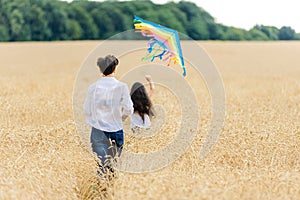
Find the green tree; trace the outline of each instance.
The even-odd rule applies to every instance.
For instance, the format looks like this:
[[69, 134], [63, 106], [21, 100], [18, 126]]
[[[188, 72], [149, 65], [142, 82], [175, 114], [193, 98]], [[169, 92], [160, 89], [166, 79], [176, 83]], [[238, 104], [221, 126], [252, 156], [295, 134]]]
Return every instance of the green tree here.
[[295, 40], [300, 40], [300, 33], [296, 33], [295, 36]]
[[68, 17], [67, 15], [66, 6], [69, 5], [65, 2], [60, 2], [56, 0], [52, 0], [50, 1], [46, 1], [46, 2], [44, 9], [45, 13], [46, 11], [46, 16], [48, 20], [48, 26], [51, 31], [50, 30], [49, 36], [50, 37], [45, 40], [64, 40], [69, 39], [67, 34], [66, 33], [66, 29]]
[[[52, 40], [71, 40], [104, 39], [121, 32], [133, 28], [133, 16], [137, 15], [147, 20], [175, 29], [179, 32], [184, 33], [196, 40], [272, 40], [292, 40], [299, 39], [300, 37], [291, 27], [283, 27], [279, 29], [273, 26], [257, 25], [248, 31], [239, 28], [231, 27], [216, 23], [214, 18], [207, 12], [193, 3], [185, 1], [181, 1], [178, 3], [171, 2], [164, 4], [155, 4], [149, 0], [123, 1], [121, 2], [112, 0], [102, 2], [83, 0], [75, 0], [69, 2], [58, 0], [0, 0], [0, 41]], [[123, 39], [140, 39], [135, 36], [131, 36]]]
[[188, 24], [187, 28], [187, 32], [189, 36], [193, 39], [198, 40], [205, 40], [209, 39], [209, 32], [206, 23], [196, 18], [193, 18], [189, 24]]
[[24, 22], [25, 24], [24, 20], [23, 15], [19, 10], [15, 9], [16, 10], [13, 10], [9, 17], [10, 21], [11, 38], [14, 42], [15, 41], [20, 39], [19, 36], [21, 33]]
[[185, 29], [186, 24], [188, 24], [187, 18], [185, 14], [178, 8], [177, 4], [173, 3], [172, 2], [173, 6], [169, 7], [169, 9], [173, 14], [175, 17], [174, 21], [175, 20], [179, 23], [182, 28], [180, 28], [179, 32], [181, 32], [185, 34], [187, 34], [186, 27]]
[[31, 39], [40, 41], [43, 40], [47, 40], [51, 35], [51, 31], [48, 26], [48, 20], [47, 20], [45, 12], [42, 9], [42, 8], [35, 4], [32, 4], [29, 16], [29, 22], [31, 33]]
[[279, 31], [278, 28], [277, 28], [273, 26], [255, 25], [257, 26], [254, 26], [254, 28], [261, 31], [262, 32], [266, 34], [270, 41], [271, 40], [278, 40], [278, 35]]
[[249, 32], [251, 38], [249, 39], [254, 40], [261, 40], [259, 41], [263, 40], [267, 40], [269, 39], [267, 35], [263, 32], [258, 29], [257, 30], [254, 26], [254, 28], [252, 28]]
[[190, 21], [193, 19], [191, 18], [197, 17], [199, 13], [199, 9], [196, 5], [196, 4], [189, 2], [182, 1], [178, 3], [178, 6], [181, 11], [185, 13], [187, 20]]
[[69, 17], [72, 19], [77, 21], [83, 31], [82, 37], [79, 39], [94, 39], [98, 38], [98, 29], [92, 17], [91, 16], [85, 9], [75, 2], [73, 3], [72, 3], [69, 9]]
[[284, 27], [280, 28], [278, 35], [279, 39], [282, 40], [291, 40], [295, 39], [295, 34], [296, 34], [294, 29], [290, 28], [292, 27], [282, 26]]
[[9, 41], [10, 37], [9, 38], [9, 33], [7, 27], [3, 25], [0, 25], [0, 41], [3, 41], [1, 42], [5, 41]]
[[83, 31], [80, 25], [76, 20], [71, 19], [67, 21], [66, 28], [66, 32], [68, 36], [69, 39], [72, 40], [77, 40], [82, 38], [83, 32]]
[[[8, 20], [5, 14], [2, 9], [2, 7], [0, 7], [0, 41], [8, 41], [10, 40], [9, 27]], [[1, 1], [3, 0], [0, 0], [0, 3], [2, 3]]]
[[233, 27], [228, 27], [225, 33], [224, 34], [224, 39], [227, 40], [235, 40], [237, 41], [242, 40], [246, 40], [248, 38], [247, 34], [245, 30]]
[[30, 28], [27, 22], [28, 20], [27, 16], [28, 16], [30, 5], [28, 0], [20, 1], [7, 1], [3, 0], [1, 6], [2, 14], [1, 14], [4, 18], [5, 23], [8, 28], [9, 38], [10, 36], [10, 41], [18, 41], [29, 40], [31, 39]]
[[179, 32], [185, 32], [185, 29], [183, 25], [178, 21], [176, 17], [172, 12], [172, 11], [167, 9], [163, 7], [162, 8], [158, 10], [156, 14], [157, 14], [158, 20], [160, 23], [160, 24], [176, 30]]
[[223, 38], [224, 32], [222, 26], [220, 24], [212, 23], [208, 23], [208, 27], [209, 35], [210, 36], [209, 39], [214, 40], [222, 40]]
[[91, 13], [92, 18], [93, 16], [94, 21], [97, 26], [98, 30], [98, 38], [103, 39], [104, 39], [112, 35], [115, 31], [114, 27], [112, 24], [112, 20], [109, 15], [108, 15], [106, 11], [101, 11], [97, 9], [94, 9]]

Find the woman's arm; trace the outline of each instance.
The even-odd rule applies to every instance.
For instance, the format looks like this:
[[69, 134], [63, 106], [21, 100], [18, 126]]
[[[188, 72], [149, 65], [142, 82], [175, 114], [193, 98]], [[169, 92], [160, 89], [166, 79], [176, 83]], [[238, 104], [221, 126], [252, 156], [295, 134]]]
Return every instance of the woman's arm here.
[[148, 82], [150, 86], [150, 89], [148, 93], [149, 98], [151, 98], [152, 95], [155, 89], [154, 82], [152, 81], [152, 77], [149, 75], [145, 75], [145, 78]]

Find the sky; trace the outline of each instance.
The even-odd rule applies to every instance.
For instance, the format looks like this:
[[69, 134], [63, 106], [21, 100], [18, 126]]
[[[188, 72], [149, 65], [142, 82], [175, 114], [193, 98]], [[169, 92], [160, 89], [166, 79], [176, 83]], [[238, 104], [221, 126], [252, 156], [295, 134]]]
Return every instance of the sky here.
[[[280, 29], [283, 26], [289, 26], [293, 28], [296, 32], [300, 33], [300, 0], [189, 0], [195, 3], [211, 14], [216, 20], [216, 22], [221, 23], [228, 26], [233, 26], [246, 29], [248, 30], [257, 24], [262, 25], [266, 25], [275, 26]], [[165, 3], [170, 0], [152, 0], [153, 2], [158, 3]], [[174, 2], [178, 2], [177, 0]]]
[[[280, 28], [283, 26], [289, 26], [293, 28], [296, 32], [300, 33], [300, 0], [187, 0], [195, 3], [200, 7], [201, 7], [213, 16], [216, 20], [216, 22], [221, 23], [228, 26], [232, 26], [248, 30], [257, 24], [259, 25], [274, 26]], [[158, 4], [166, 3], [172, 0], [153, 0], [151, 1]], [[175, 2], [179, 2], [179, 0], [173, 0]], [[96, 1], [104, 1], [102, 0], [93, 0]], [[65, 0], [70, 1], [72, 0]]]

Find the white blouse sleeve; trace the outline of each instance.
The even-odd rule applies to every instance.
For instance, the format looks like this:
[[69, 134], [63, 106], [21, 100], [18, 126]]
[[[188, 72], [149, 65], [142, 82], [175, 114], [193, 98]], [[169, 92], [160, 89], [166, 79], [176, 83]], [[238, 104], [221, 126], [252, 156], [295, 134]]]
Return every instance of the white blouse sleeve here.
[[128, 86], [124, 84], [122, 90], [123, 88], [122, 92], [121, 101], [121, 105], [123, 109], [123, 115], [124, 115], [128, 116], [132, 114], [134, 109], [133, 110], [133, 105], [129, 92]]
[[91, 88], [91, 86], [88, 90], [88, 93], [86, 99], [84, 103], [84, 113], [86, 116], [90, 116], [92, 115], [91, 104], [92, 104], [93, 92]]

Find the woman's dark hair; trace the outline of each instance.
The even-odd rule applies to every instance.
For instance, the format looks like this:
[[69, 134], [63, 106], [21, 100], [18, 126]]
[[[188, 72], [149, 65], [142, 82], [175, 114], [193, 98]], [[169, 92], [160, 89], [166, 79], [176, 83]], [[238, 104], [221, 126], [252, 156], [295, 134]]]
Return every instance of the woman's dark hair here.
[[112, 74], [114, 71], [119, 62], [117, 58], [115, 56], [111, 55], [107, 55], [106, 57], [102, 58], [103, 57], [98, 58], [97, 63], [97, 64], [101, 71], [105, 76]]
[[133, 104], [134, 108], [134, 112], [136, 112], [140, 115], [144, 122], [144, 114], [146, 114], [150, 116], [154, 116], [154, 114], [152, 110], [152, 104], [150, 98], [149, 98], [145, 88], [144, 85], [138, 82], [134, 83], [131, 89], [131, 97]]

